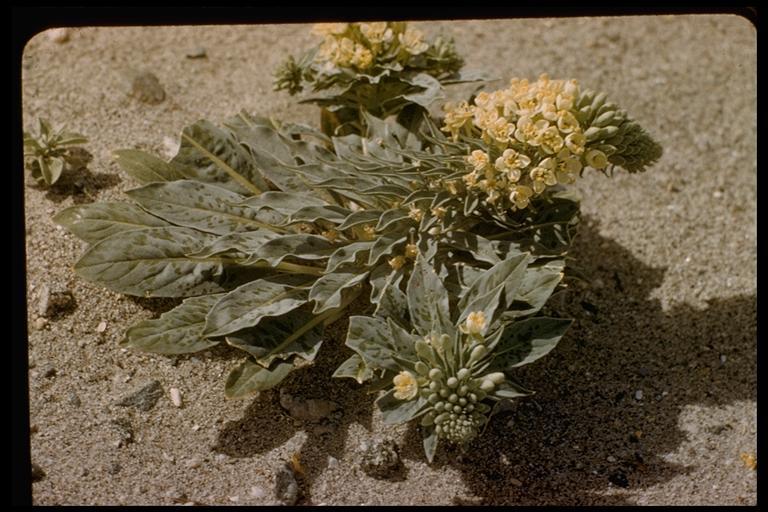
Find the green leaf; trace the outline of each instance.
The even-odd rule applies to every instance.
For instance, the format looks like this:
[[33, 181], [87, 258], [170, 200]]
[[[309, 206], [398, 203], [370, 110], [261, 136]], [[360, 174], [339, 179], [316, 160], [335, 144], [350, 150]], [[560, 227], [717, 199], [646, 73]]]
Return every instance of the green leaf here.
[[543, 317], [534, 317], [510, 324], [505, 330], [494, 352], [492, 367], [506, 370], [532, 363], [550, 352], [557, 344], [572, 323], [571, 319], [566, 319]]
[[502, 318], [513, 318], [535, 314], [543, 307], [563, 277], [564, 260], [555, 260], [542, 264], [536, 263], [528, 267], [520, 285], [514, 294], [514, 301], [508, 301], [509, 309], [502, 314]]
[[360, 356], [355, 353], [342, 363], [341, 364], [332, 375], [335, 378], [351, 378], [361, 384], [369, 380], [373, 377], [373, 373]]
[[91, 246], [75, 265], [75, 272], [84, 279], [98, 283], [113, 290], [131, 295], [150, 297], [183, 297], [224, 291], [216, 281], [222, 274], [222, 264], [219, 258], [191, 259], [184, 255], [200, 250], [204, 245], [213, 242], [213, 236], [192, 229], [180, 227], [152, 228], [120, 232], [102, 240]]
[[307, 206], [300, 209], [291, 215], [288, 223], [291, 224], [299, 222], [315, 222], [318, 220], [323, 220], [337, 224], [343, 222], [350, 212], [348, 209], [333, 205], [324, 205], [322, 206]]
[[126, 332], [121, 344], [129, 347], [148, 352], [164, 354], [179, 354], [196, 352], [216, 345], [220, 342], [207, 339], [203, 333], [206, 315], [209, 311], [224, 294], [215, 294], [189, 298], [172, 310], [162, 314], [159, 318], [145, 320], [131, 326]]
[[403, 98], [410, 102], [418, 104], [427, 109], [431, 103], [442, 97], [442, 87], [439, 81], [430, 75], [425, 73], [419, 73], [407, 82], [414, 85], [425, 89], [421, 92], [404, 95]]
[[407, 296], [411, 322], [419, 334], [424, 336], [433, 332], [449, 334], [453, 333], [455, 329], [450, 317], [448, 293], [438, 276], [420, 254], [415, 264], [407, 286]]
[[499, 287], [504, 286], [509, 282], [509, 289], [517, 289], [525, 273], [530, 257], [531, 256], [527, 253], [513, 255], [491, 267], [476, 280], [471, 285], [466, 291], [459, 302], [459, 308], [462, 312], [458, 321], [464, 320], [471, 312], [468, 308], [478, 297], [488, 297], [488, 294], [493, 293]]
[[404, 268], [394, 270], [388, 263], [384, 263], [372, 269], [369, 280], [371, 287], [370, 303], [378, 304], [382, 298], [382, 294], [391, 286], [398, 286], [404, 275]]
[[430, 464], [433, 462], [436, 452], [438, 444], [438, 437], [436, 432], [434, 426], [430, 427], [423, 427], [423, 445], [424, 451], [428, 461]]
[[179, 153], [171, 160], [171, 165], [175, 166], [188, 177], [199, 181], [218, 185], [236, 193], [248, 195], [256, 195], [269, 188], [256, 166], [252, 156], [237, 140], [233, 135], [204, 120], [183, 129]]
[[428, 403], [423, 397], [419, 396], [411, 400], [404, 401], [394, 397], [395, 390], [394, 388], [377, 399], [375, 403], [379, 408], [382, 414], [382, 420], [385, 425], [400, 424], [411, 420], [426, 412]]
[[402, 245], [407, 241], [407, 237], [397, 235], [382, 235], [377, 238], [371, 249], [368, 262], [369, 267], [377, 263], [382, 256], [390, 256], [396, 248]]
[[358, 257], [358, 253], [364, 253], [372, 247], [374, 243], [373, 241], [361, 241], [359, 242], [354, 242], [339, 248], [330, 255], [326, 268], [326, 273], [331, 273], [343, 263], [355, 263]]
[[64, 167], [64, 162], [62, 158], [52, 158], [40, 157], [38, 160], [42, 174], [46, 184], [52, 185], [59, 179]]
[[407, 299], [406, 294], [402, 292], [398, 286], [387, 286], [384, 290], [381, 299], [378, 303], [375, 311], [375, 315], [381, 318], [395, 318], [404, 320], [408, 312]]
[[206, 336], [211, 337], [222, 336], [255, 326], [265, 317], [280, 316], [301, 306], [307, 302], [308, 287], [314, 279], [306, 276], [288, 275], [256, 280], [245, 284], [227, 293], [208, 314], [204, 332]]
[[249, 358], [242, 363], [229, 374], [225, 387], [225, 395], [229, 398], [242, 398], [250, 396], [257, 392], [267, 390], [276, 386], [285, 379], [294, 368], [293, 363], [279, 362], [270, 366], [270, 368], [265, 368]]
[[[296, 354], [306, 361], [312, 361], [316, 356], [323, 341], [323, 329], [322, 325], [317, 324], [304, 332], [301, 336], [293, 337], [296, 332], [314, 320], [315, 316], [305, 311], [295, 310], [282, 316], [263, 318], [256, 327], [246, 329], [230, 335], [225, 338], [228, 344], [251, 354], [260, 365], [267, 366], [277, 359], [286, 359]], [[292, 337], [292, 341], [286, 344], [285, 340]]]
[[114, 158], [122, 170], [138, 181], [143, 184], [154, 182], [165, 182], [178, 180], [186, 178], [178, 169], [161, 159], [153, 155], [139, 150], [129, 149], [113, 151]]
[[493, 394], [497, 397], [503, 399], [512, 399], [532, 395], [533, 391], [524, 388], [508, 380], [506, 380], [496, 388]]
[[329, 309], [339, 307], [341, 304], [343, 291], [360, 283], [368, 276], [368, 272], [362, 268], [350, 268], [343, 271], [337, 271], [333, 273], [328, 273], [320, 277], [313, 285], [309, 293], [309, 299], [315, 301], [313, 313], [318, 314]]
[[276, 266], [284, 259], [289, 256], [310, 260], [316, 260], [323, 259], [330, 256], [334, 252], [336, 248], [329, 240], [322, 236], [307, 234], [298, 234], [294, 235], [285, 235], [267, 242], [257, 249], [246, 264], [262, 260], [267, 261], [272, 267]]
[[392, 359], [393, 352], [389, 340], [390, 332], [388, 324], [377, 318], [362, 316], [350, 316], [349, 321], [349, 327], [345, 344], [360, 355], [367, 365], [377, 368], [383, 368], [398, 371], [399, 367]]
[[385, 211], [381, 216], [375, 228], [376, 231], [381, 231], [385, 229], [394, 223], [401, 220], [409, 218], [408, 212], [400, 208], [396, 208]]
[[381, 211], [361, 210], [352, 213], [338, 226], [337, 230], [344, 230], [355, 226], [377, 222], [382, 213]]
[[265, 230], [257, 230], [230, 234], [219, 237], [213, 242], [195, 253], [186, 255], [193, 258], [207, 258], [215, 256], [220, 256], [224, 258], [239, 259], [245, 259], [252, 255], [265, 243], [280, 237], [280, 235], [271, 231]]
[[253, 230], [261, 228], [270, 229], [269, 220], [281, 220], [277, 218], [258, 218], [258, 212], [243, 206], [235, 206], [243, 201], [243, 196], [216, 186], [189, 180], [180, 180], [166, 183], [152, 183], [140, 188], [127, 191], [126, 194], [149, 212], [174, 224], [198, 229], [206, 232], [223, 235], [235, 232]]
[[62, 226], [81, 239], [92, 244], [104, 239], [116, 233], [130, 230], [168, 226], [167, 222], [146, 212], [137, 206], [127, 203], [92, 203], [88, 204], [72, 206], [61, 211], [52, 220]]
[[242, 204], [256, 210], [267, 208], [274, 210], [284, 215], [288, 216], [305, 207], [312, 206], [322, 206], [327, 205], [325, 201], [311, 194], [300, 194], [278, 191], [268, 191], [258, 195], [249, 198]]

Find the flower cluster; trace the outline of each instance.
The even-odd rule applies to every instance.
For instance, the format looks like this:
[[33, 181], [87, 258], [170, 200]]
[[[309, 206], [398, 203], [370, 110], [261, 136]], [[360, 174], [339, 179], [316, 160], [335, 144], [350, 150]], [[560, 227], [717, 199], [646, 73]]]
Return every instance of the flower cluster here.
[[542, 74], [536, 82], [514, 78], [507, 89], [479, 93], [471, 103], [447, 104], [443, 130], [451, 134], [454, 140], [461, 138], [475, 142], [480, 148], [472, 151], [466, 158], [469, 172], [462, 178], [468, 189], [482, 193], [488, 204], [505, 208], [522, 209], [528, 206], [532, 197], [559, 183], [572, 183], [585, 165], [601, 170], [608, 165], [607, 157], [601, 150], [588, 146], [584, 131], [585, 127], [578, 121], [576, 106], [579, 96], [579, 87], [576, 80], [552, 80]]
[[413, 56], [419, 55], [427, 51], [429, 44], [425, 42], [421, 31], [408, 27], [403, 22], [374, 22], [370, 23], [328, 23], [315, 25], [313, 32], [324, 37], [315, 59], [329, 67], [351, 68], [362, 72], [370, 69], [377, 60], [383, 58], [388, 60], [393, 58], [403, 63]]
[[429, 404], [421, 422], [422, 426], [433, 427], [438, 437], [454, 443], [465, 443], [473, 439], [488, 420], [487, 414], [492, 408], [483, 401], [507, 380], [502, 372], [486, 373], [488, 351], [482, 335], [487, 323], [484, 314], [478, 311], [470, 314], [459, 330], [467, 336], [460, 336], [459, 347], [454, 346], [454, 339], [446, 334], [431, 334], [417, 341], [415, 346], [419, 359], [413, 371], [403, 370], [393, 377], [394, 397], [405, 401], [412, 400], [420, 396]]

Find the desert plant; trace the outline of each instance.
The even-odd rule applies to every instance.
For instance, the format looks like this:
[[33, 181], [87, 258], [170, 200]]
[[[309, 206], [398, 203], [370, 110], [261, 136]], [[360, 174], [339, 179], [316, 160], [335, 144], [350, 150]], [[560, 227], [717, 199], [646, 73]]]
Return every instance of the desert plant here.
[[36, 133], [24, 132], [24, 152], [25, 166], [39, 183], [49, 186], [55, 184], [66, 167], [77, 168], [87, 163], [90, 159], [90, 155], [77, 146], [88, 142], [86, 138], [80, 134], [66, 131], [64, 126], [55, 131], [46, 120], [39, 118]]
[[442, 86], [482, 79], [479, 75], [460, 71], [464, 61], [457, 53], [452, 39], [440, 35], [428, 43], [420, 30], [410, 27], [404, 22], [373, 22], [369, 23], [329, 23], [315, 25], [313, 32], [324, 38], [320, 44], [302, 54], [298, 59], [290, 55], [276, 73], [275, 90], [287, 90], [292, 96], [308, 88], [321, 94], [303, 99], [299, 103], [313, 103], [321, 106], [321, 129], [328, 135], [362, 134], [365, 130], [363, 112], [382, 119], [396, 114], [400, 123], [407, 126], [421, 119], [421, 112], [442, 96]]
[[[127, 192], [134, 203], [103, 203], [75, 206], [60, 212], [55, 220], [91, 245], [74, 267], [79, 276], [130, 296], [184, 298], [175, 309], [129, 328], [121, 344], [142, 350], [170, 355], [197, 351], [224, 342], [249, 354], [229, 375], [225, 389], [228, 397], [240, 397], [278, 385], [300, 361], [313, 361], [321, 344], [323, 327], [341, 317], [354, 300], [372, 304], [373, 316], [351, 318], [347, 343], [355, 352], [334, 374], [372, 384], [372, 390], [395, 385], [378, 403], [388, 421], [403, 421], [421, 414], [429, 437], [425, 445], [430, 460], [439, 437], [456, 443], [470, 440], [487, 417], [486, 402], [524, 393], [508, 373], [511, 368], [534, 360], [553, 348], [568, 322], [537, 317], [549, 297], [562, 285], [567, 254], [578, 222], [579, 201], [567, 186], [589, 167], [607, 172], [616, 166], [639, 172], [659, 158], [661, 148], [633, 121], [602, 95], [580, 91], [577, 82], [541, 77], [535, 82], [513, 79], [508, 88], [476, 95], [470, 102], [446, 106], [443, 121], [433, 119], [423, 108], [404, 125], [402, 116], [377, 117], [358, 104], [359, 125], [345, 135], [331, 135], [305, 125], [280, 123], [242, 113], [217, 126], [203, 120], [183, 129], [179, 151], [169, 162], [133, 149], [115, 152], [121, 168], [144, 186]], [[426, 392], [454, 388], [454, 383], [474, 392], [478, 404], [458, 412]]]

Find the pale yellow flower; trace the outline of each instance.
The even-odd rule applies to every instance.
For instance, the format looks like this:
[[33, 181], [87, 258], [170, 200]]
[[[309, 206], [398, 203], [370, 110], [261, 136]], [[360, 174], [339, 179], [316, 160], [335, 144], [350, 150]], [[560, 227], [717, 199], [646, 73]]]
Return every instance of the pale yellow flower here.
[[549, 122], [543, 119], [535, 122], [528, 116], [522, 116], [517, 122], [516, 130], [514, 133], [514, 137], [519, 141], [534, 146], [538, 146], [540, 143], [540, 134], [549, 128]]
[[406, 28], [405, 32], [397, 35], [401, 45], [405, 51], [412, 55], [418, 55], [426, 51], [429, 47], [429, 45], [423, 41], [423, 33], [416, 29]]
[[[482, 130], [486, 130], [495, 122], [500, 119], [498, 112], [494, 109], [484, 109], [475, 107], [473, 110], [474, 114], [473, 117], [473, 121], [475, 125]], [[502, 120], [507, 121], [502, 118]]]
[[531, 159], [526, 155], [519, 152], [511, 148], [507, 148], [495, 162], [495, 167], [501, 172], [516, 169], [523, 169], [531, 163]]
[[375, 22], [371, 23], [361, 23], [359, 26], [361, 32], [366, 39], [373, 45], [380, 45], [386, 43], [390, 43], [393, 39], [394, 34], [391, 28], [389, 28], [387, 22]]
[[530, 173], [530, 177], [532, 181], [534, 192], [539, 195], [547, 186], [552, 186], [557, 184], [557, 180], [554, 172], [556, 164], [555, 160], [552, 158], [544, 158]]
[[393, 382], [395, 390], [394, 397], [400, 400], [410, 400], [416, 397], [418, 393], [418, 383], [414, 375], [408, 371], [402, 371], [393, 378]]
[[538, 141], [542, 150], [550, 154], [556, 153], [563, 148], [564, 142], [558, 130], [555, 126], [550, 126], [538, 134]]
[[571, 133], [580, 128], [580, 126], [574, 115], [570, 112], [566, 110], [560, 110], [557, 115], [557, 126], [560, 131], [564, 133]]
[[361, 239], [364, 240], [373, 240], [375, 237], [375, 230], [374, 226], [370, 225], [369, 225], [362, 227], [362, 234]]
[[415, 205], [410, 205], [409, 212], [408, 216], [412, 219], [417, 222], [419, 222], [422, 220], [424, 212], [420, 209], [414, 206]]
[[582, 154], [586, 143], [586, 139], [583, 133], [579, 132], [573, 132], [566, 136], [565, 141], [565, 145], [572, 154], [578, 155]]
[[581, 170], [583, 166], [579, 157], [575, 155], [571, 155], [568, 149], [564, 148], [558, 153], [557, 158], [558, 162], [555, 171], [555, 173], [558, 183], [562, 183], [569, 184], [575, 182], [576, 176]]
[[528, 206], [530, 202], [530, 198], [533, 194], [533, 190], [531, 188], [524, 185], [516, 185], [510, 193], [509, 198], [514, 204], [518, 209], [522, 209]]
[[454, 141], [458, 139], [459, 134], [464, 127], [469, 123], [471, 123], [473, 116], [473, 112], [470, 108], [467, 102], [462, 102], [455, 106], [451, 103], [446, 104], [444, 107], [446, 113], [444, 121], [444, 125], [440, 130], [451, 133]]
[[514, 133], [515, 126], [507, 121], [504, 117], [499, 117], [488, 126], [483, 134], [483, 140], [487, 143], [494, 142], [504, 146], [510, 142]]
[[599, 150], [594, 149], [586, 152], [584, 156], [586, 162], [589, 166], [599, 170], [604, 168], [608, 166], [608, 161], [606, 156], [603, 152]]
[[485, 328], [486, 328], [487, 322], [485, 315], [483, 311], [476, 311], [470, 313], [463, 324], [459, 326], [461, 333], [473, 335], [481, 335]]
[[474, 150], [469, 156], [465, 157], [467, 162], [472, 165], [475, 171], [481, 171], [485, 169], [489, 164], [489, 155], [485, 152], [481, 150]]
[[471, 188], [476, 186], [479, 175], [478, 175], [477, 171], [472, 171], [474, 172], [469, 173], [462, 177], [463, 180], [467, 186]]
[[320, 234], [332, 242], [338, 239], [339, 233], [339, 232], [333, 229], [329, 229], [331, 230], [324, 231]]
[[445, 208], [441, 206], [437, 206], [439, 207], [432, 208], [431, 211], [432, 215], [440, 219], [444, 218], [444, 217], [447, 212], [446, 208]]
[[444, 184], [446, 190], [452, 195], [458, 195], [459, 193], [459, 188], [458, 186], [459, 182], [455, 180], [449, 180], [451, 181], [446, 181]]
[[368, 69], [372, 65], [373, 61], [373, 53], [364, 46], [360, 44], [355, 44], [355, 47], [353, 55], [350, 61], [351, 64], [361, 70]]

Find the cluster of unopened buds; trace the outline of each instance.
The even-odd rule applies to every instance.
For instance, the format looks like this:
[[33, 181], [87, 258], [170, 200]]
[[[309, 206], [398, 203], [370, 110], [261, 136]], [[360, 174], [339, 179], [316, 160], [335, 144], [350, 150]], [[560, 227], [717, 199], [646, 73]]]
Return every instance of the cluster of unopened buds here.
[[438, 437], [459, 444], [472, 440], [488, 420], [487, 413], [492, 409], [484, 400], [507, 379], [502, 372], [485, 373], [487, 351], [482, 334], [487, 324], [483, 312], [472, 312], [460, 326], [462, 335], [461, 345], [457, 351], [451, 351], [447, 346], [454, 342], [448, 334], [432, 334], [416, 342], [416, 350], [420, 360], [414, 366], [415, 373], [405, 369], [393, 378], [395, 392], [394, 397], [401, 400], [412, 400], [419, 396], [423, 397], [429, 405], [421, 421], [421, 425], [427, 427], [433, 426]]
[[369, 70], [376, 62], [378, 57], [384, 56], [406, 62], [411, 56], [423, 53], [430, 47], [423, 39], [423, 32], [409, 27], [403, 22], [373, 22], [371, 23], [334, 23], [318, 24], [314, 26], [313, 32], [325, 38], [315, 59], [331, 68], [338, 67], [352, 68], [358, 71]]
[[507, 89], [478, 93], [471, 105], [466, 102], [445, 105], [446, 113], [442, 130], [451, 134], [454, 140], [474, 140], [481, 149], [474, 149], [465, 159], [469, 172], [462, 178], [468, 189], [480, 191], [488, 204], [504, 208], [522, 209], [528, 206], [532, 197], [559, 183], [572, 184], [585, 166], [603, 170], [608, 164], [607, 157], [601, 150], [589, 147], [583, 126], [578, 122], [576, 107], [580, 92], [576, 80], [551, 80], [544, 74], [535, 82], [514, 78]]

